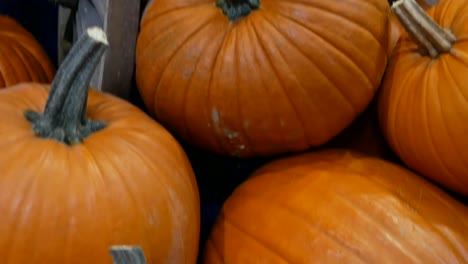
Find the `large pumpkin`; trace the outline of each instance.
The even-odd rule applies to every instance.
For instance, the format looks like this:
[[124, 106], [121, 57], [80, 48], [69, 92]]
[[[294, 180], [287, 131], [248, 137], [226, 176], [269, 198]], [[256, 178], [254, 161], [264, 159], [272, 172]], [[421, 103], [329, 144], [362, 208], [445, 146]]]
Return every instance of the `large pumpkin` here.
[[349, 0], [333, 1], [311, 0], [217, 0], [184, 0], [158, 0], [149, 2], [143, 15], [136, 53], [136, 76], [139, 89], [148, 110], [170, 129], [186, 140], [202, 148], [218, 153], [244, 157], [276, 154], [302, 150], [325, 143], [351, 123], [356, 116], [367, 106], [380, 83], [386, 64], [389, 41], [389, 6], [386, 0]]
[[204, 257], [204, 264], [305, 263], [351, 263], [408, 264], [421, 263], [428, 264], [439, 263], [462, 264], [468, 263], [468, 209], [442, 191], [406, 169], [378, 159], [361, 156], [348, 151], [329, 150], [321, 152], [310, 153], [275, 161], [258, 170], [253, 176], [237, 188], [226, 202], [207, 242]]
[[0, 146], [2, 150], [0, 161], [0, 263], [16, 264], [33, 263], [38, 264], [113, 263], [107, 247], [123, 245], [139, 246], [143, 249], [148, 263], [158, 264], [165, 263], [194, 264], [197, 258], [199, 233], [199, 196], [192, 169], [181, 147], [167, 131], [136, 107], [116, 97], [90, 89], [88, 98], [88, 83], [96, 65], [104, 50], [106, 40], [103, 32], [96, 28], [88, 30], [72, 49], [60, 67], [51, 88], [46, 85], [25, 83], [0, 91]]
[[51, 83], [55, 72], [55, 68], [44, 50], [37, 41], [34, 36], [13, 19], [7, 16], [0, 15], [0, 88], [8, 87], [21, 82], [30, 82]]
[[389, 144], [407, 165], [422, 174], [457, 192], [468, 195], [468, 29], [468, 1], [443, 0], [425, 12], [413, 0], [397, 1], [394, 5], [395, 14], [409, 24], [401, 23], [408, 32], [403, 32], [399, 42], [394, 51], [381, 87], [379, 110], [380, 122]]

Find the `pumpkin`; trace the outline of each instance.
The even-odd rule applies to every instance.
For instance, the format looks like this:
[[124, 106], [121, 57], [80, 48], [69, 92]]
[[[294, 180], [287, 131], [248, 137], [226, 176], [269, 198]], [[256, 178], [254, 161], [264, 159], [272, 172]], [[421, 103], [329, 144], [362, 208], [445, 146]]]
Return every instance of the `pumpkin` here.
[[0, 91], [0, 147], [4, 150], [0, 159], [0, 253], [0, 263], [16, 264], [33, 263], [61, 264], [84, 263], [112, 263], [109, 247], [123, 245], [140, 246], [144, 252], [148, 263], [195, 263], [198, 252], [199, 226], [199, 201], [198, 190], [190, 163], [178, 142], [161, 126], [139, 109], [127, 102], [112, 95], [88, 88], [89, 81], [107, 45], [105, 33], [100, 28], [90, 28], [77, 41], [59, 68], [51, 87], [45, 84], [23, 83]]
[[424, 11], [412, 0], [394, 2], [393, 9], [405, 29], [391, 57], [379, 94], [379, 120], [387, 140], [394, 151], [408, 166], [451, 190], [468, 196], [468, 26], [468, 1], [445, 0]]
[[45, 51], [30, 32], [29, 32], [17, 22], [13, 19], [7, 16], [0, 15], [0, 88], [8, 87], [23, 82], [29, 82], [50, 83], [55, 73], [55, 69], [53, 65]]
[[136, 81], [147, 110], [169, 129], [182, 139], [198, 147], [219, 154], [240, 157], [266, 156], [299, 151], [324, 144], [350, 124], [368, 105], [380, 83], [386, 65], [389, 40], [389, 4], [383, 0], [349, 0], [343, 1], [297, 0], [217, 0], [215, 6], [215, 0], [160, 0], [149, 2], [143, 14], [136, 50]]
[[299, 263], [446, 263], [456, 264], [468, 263], [468, 209], [443, 191], [406, 169], [388, 162], [347, 151], [330, 149], [319, 152], [313, 152], [276, 160], [259, 169], [247, 181], [240, 185], [226, 201], [205, 247], [204, 264]]

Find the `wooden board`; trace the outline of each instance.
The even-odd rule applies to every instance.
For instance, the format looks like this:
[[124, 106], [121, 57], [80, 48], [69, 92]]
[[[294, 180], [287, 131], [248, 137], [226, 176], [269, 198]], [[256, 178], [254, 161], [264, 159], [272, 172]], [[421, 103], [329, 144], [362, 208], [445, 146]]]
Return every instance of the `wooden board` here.
[[[132, 86], [132, 78], [134, 73], [136, 40], [138, 32], [140, 16], [140, 1], [130, 0], [80, 0], [76, 10], [71, 10], [65, 7], [60, 7], [59, 12], [58, 35], [58, 53], [59, 63], [63, 60], [74, 40], [90, 26], [99, 26], [103, 28], [107, 35], [109, 43], [109, 47], [97, 68], [91, 82], [91, 86], [100, 90], [108, 92], [123, 98], [127, 99], [130, 93]], [[73, 37], [67, 41], [67, 24], [70, 20], [73, 23], [72, 30]]]

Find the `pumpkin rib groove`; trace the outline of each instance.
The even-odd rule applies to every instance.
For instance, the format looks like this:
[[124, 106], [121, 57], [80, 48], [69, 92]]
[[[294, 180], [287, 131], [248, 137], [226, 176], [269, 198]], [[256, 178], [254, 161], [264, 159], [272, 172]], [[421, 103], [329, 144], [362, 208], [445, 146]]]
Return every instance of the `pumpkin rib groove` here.
[[[324, 228], [318, 224], [309, 222], [306, 215], [301, 214], [286, 204], [281, 201], [277, 200], [273, 204], [278, 208], [288, 212], [291, 216], [295, 217], [308, 226], [313, 229], [317, 231], [321, 235], [328, 239], [328, 240], [333, 242], [354, 255], [358, 259], [364, 263], [369, 262], [365, 259], [363, 257], [357, 249], [346, 243], [326, 230], [326, 228]], [[271, 203], [271, 199], [275, 199], [275, 197], [270, 197], [270, 200], [266, 197], [257, 195], [249, 197], [251, 199], [255, 199]]]
[[250, 232], [249, 232], [242, 228], [231, 220], [227, 219], [229, 218], [223, 218], [226, 220], [223, 222], [229, 225], [233, 228], [241, 233], [243, 233], [245, 237], [254, 241], [261, 247], [266, 248], [268, 253], [269, 252], [273, 255], [281, 259], [286, 263], [288, 263], [293, 264], [283, 255], [277, 250], [276, 250], [274, 245], [271, 244], [273, 243], [268, 243], [255, 236]]
[[219, 263], [224, 263], [224, 259], [219, 251], [220, 251], [217, 247], [216, 245], [210, 237], [205, 243], [205, 248], [208, 248], [210, 245], [213, 250], [209, 251], [212, 252], [213, 252], [216, 257], [216, 259], [218, 262]]
[[[163, 68], [161, 72], [159, 80], [155, 87], [154, 91], [153, 92], [153, 102], [157, 101], [156, 99], [160, 90], [162, 80], [165, 79], [166, 73], [167, 73], [168, 65], [172, 64], [174, 59], [182, 49], [182, 47], [186, 46], [192, 38], [196, 37], [197, 33], [198, 33], [215, 18], [211, 18], [213, 19], [208, 20], [204, 23], [203, 23], [195, 30], [188, 35], [187, 36], [182, 42], [181, 40], [181, 45], [176, 48], [174, 53], [172, 53], [170, 57], [168, 59], [167, 63]], [[157, 105], [154, 106], [156, 117], [158, 114]], [[173, 89], [177, 89], [180, 87], [170, 87]]]
[[[287, 87], [284, 85], [284, 81], [279, 73], [279, 71], [271, 59], [271, 56], [268, 56], [272, 53], [265, 46], [265, 42], [267, 42], [264, 37], [262, 38], [258, 32], [256, 27], [252, 25], [258, 40], [263, 51], [266, 56], [268, 63], [275, 74], [275, 76], [279, 83], [282, 91], [285, 96], [285, 98], [289, 103], [295, 114], [297, 120], [301, 126], [301, 132], [302, 130], [301, 137], [303, 142], [309, 144], [309, 140], [306, 135], [306, 126], [304, 122], [301, 117], [300, 111], [297, 108], [292, 99], [290, 95], [287, 91]], [[281, 50], [275, 47], [278, 51], [278, 57], [280, 57], [283, 62], [286, 62], [285, 57], [282, 53]], [[265, 22], [264, 24], [269, 26], [281, 35], [269, 21], [263, 17]], [[298, 81], [298, 83], [300, 88], [307, 94], [306, 91]], [[296, 74], [290, 71], [291, 76], [293, 76], [297, 80]], [[275, 113], [276, 117], [279, 113]]]
[[[1, 49], [0, 49], [2, 53], [10, 55], [9, 56], [9, 66], [12, 70], [11, 73], [15, 73], [14, 82], [15, 82], [19, 81], [23, 79], [26, 80], [31, 78], [31, 76], [27, 66], [24, 59], [21, 55], [16, 52], [15, 48], [16, 44], [11, 41], [5, 41], [4, 43], [9, 45], [2, 45]], [[16, 56], [12, 55], [16, 53]], [[10, 83], [13, 84], [13, 82]], [[15, 65], [17, 66], [12, 66]]]
[[[10, 45], [13, 47], [17, 46], [17, 48], [21, 48], [25, 54], [28, 54], [29, 56], [35, 63], [36, 64], [35, 71], [39, 71], [43, 74], [41, 80], [44, 80], [44, 82], [50, 82], [52, 81], [55, 74], [51, 69], [55, 68], [54, 67], [47, 56], [39, 50], [38, 49], [37, 47], [29, 48], [24, 45]], [[33, 46], [32, 42], [30, 45]]]
[[[152, 46], [152, 44], [158, 40], [158, 38], [156, 37], [148, 41], [145, 42], [146, 46], [141, 46], [141, 44], [140, 43], [139, 50], [141, 51], [142, 55], [143, 56], [144, 56], [149, 52], [151, 52], [147, 50]], [[174, 25], [181, 24], [181, 22], [185, 20], [189, 17], [190, 17], [190, 13], [188, 12], [182, 12], [179, 16], [175, 16], [176, 18], [172, 20], [173, 24]], [[154, 19], [156, 21], [151, 21], [151, 24], [157, 24], [161, 19], [158, 17]], [[175, 47], [175, 49], [173, 49], [177, 52], [179, 47]], [[180, 43], [184, 43], [183, 39]], [[143, 25], [139, 26], [142, 27], [143, 27]]]
[[[395, 118], [398, 116], [399, 109], [402, 109], [404, 104], [403, 100], [406, 96], [407, 91], [403, 89], [397, 90], [398, 94], [393, 95], [395, 101], [394, 105], [389, 106], [390, 108], [386, 115], [391, 117], [394, 120], [388, 120], [388, 126], [392, 127], [392, 129], [386, 129], [383, 131], [395, 131], [392, 133], [384, 133], [390, 137], [390, 143], [398, 154], [402, 155], [407, 155], [403, 153], [404, 149], [400, 146], [405, 144], [397, 139], [402, 138], [400, 134], [405, 134], [401, 130], [399, 123], [399, 119]], [[399, 80], [402, 83], [406, 83], [407, 81], [416, 77], [415, 71], [410, 71], [412, 72], [407, 72], [405, 76]], [[417, 65], [416, 61], [412, 64]], [[395, 93], [392, 90], [391, 93]], [[390, 74], [394, 74], [393, 72]]]
[[[268, 62], [262, 67], [268, 67], [275, 73], [271, 78], [275, 78], [278, 82], [282, 88], [284, 94], [286, 92], [279, 73], [277, 69], [273, 66], [275, 65], [271, 59], [269, 49], [266, 48], [267, 43], [271, 43], [263, 38], [258, 29], [258, 24], [257, 26], [249, 19], [249, 25], [257, 43], [263, 58]], [[297, 119], [298, 124], [303, 128], [302, 142], [307, 142], [307, 139], [305, 135], [304, 125], [302, 121], [299, 117], [298, 112], [296, 108], [292, 103], [288, 95], [286, 94], [285, 100], [288, 100], [288, 104], [289, 104]], [[272, 106], [270, 102], [270, 109], [276, 112], [276, 107]], [[268, 93], [267, 89], [268, 85], [265, 85], [265, 93]], [[265, 82], [265, 78], [263, 77], [261, 82]], [[315, 108], [315, 104], [310, 104], [313, 105]]]
[[201, 7], [206, 6], [206, 2], [202, 4], [193, 4], [189, 6], [191, 7], [184, 6], [174, 7], [161, 12], [153, 12], [152, 11], [151, 16], [145, 16], [145, 17], [144, 21], [143, 19], [141, 25], [143, 27], [148, 25], [146, 24], [154, 23], [153, 19], [154, 20], [160, 19], [160, 18], [173, 13], [173, 12], [189, 10], [188, 12], [194, 12], [193, 9], [198, 9]]
[[[17, 212], [19, 209], [17, 208], [22, 208], [28, 195], [32, 194], [29, 190], [32, 188], [32, 184], [30, 178], [24, 179], [24, 173], [23, 178], [20, 186], [12, 186], [9, 188], [10, 190], [15, 189], [23, 189], [22, 193], [27, 194], [20, 196], [19, 201], [13, 201], [17, 204], [13, 212], [8, 212], [8, 217], [13, 214], [14, 216], [14, 221], [11, 221], [12, 225], [8, 228], [8, 232], [5, 240], [6, 242], [4, 246], [6, 247], [4, 252], [7, 253], [3, 256], [0, 257], [5, 260], [5, 263], [10, 263], [9, 259], [11, 258], [11, 253], [13, 248], [16, 235], [18, 229], [20, 224], [20, 219], [23, 215]], [[9, 152], [9, 158], [15, 157], [15, 148], [17, 153], [31, 153], [29, 152], [21, 152], [25, 148], [22, 146], [16, 148], [12, 147], [8, 148]], [[23, 142], [23, 145], [26, 145], [25, 141], [17, 141], [19, 142]], [[4, 175], [8, 175], [7, 172], [3, 171]], [[15, 142], [13, 145], [19, 144]], [[32, 178], [32, 174], [28, 175]]]
[[[428, 116], [431, 106], [427, 103], [434, 101], [429, 99], [430, 90], [437, 90], [430, 84], [429, 79], [431, 75], [430, 74], [426, 74], [423, 79], [422, 87], [428, 87], [423, 89], [424, 93], [424, 108], [425, 108], [422, 112], [422, 118], [423, 118], [422, 122], [424, 125], [422, 131], [424, 131], [426, 135], [427, 139], [428, 146], [435, 161], [438, 162], [441, 167], [445, 172], [445, 175], [449, 176], [451, 182], [456, 182], [459, 180], [454, 175], [450, 167], [437, 153], [441, 153], [437, 147], [438, 144], [433, 140], [435, 140], [431, 132], [430, 123], [429, 125], [430, 120]], [[436, 97], [435, 101], [439, 101], [439, 96], [433, 95]], [[442, 112], [440, 118], [443, 119]]]
[[[39, 80], [38, 81], [38, 82], [42, 82], [43, 80], [47, 79], [45, 73], [44, 73], [41, 65], [40, 64], [38, 68], [37, 65], [37, 61], [32, 59], [30, 55], [24, 51], [24, 47], [11, 44], [10, 43], [10, 47], [11, 47], [13, 51], [20, 60], [22, 67], [24, 67], [29, 79]], [[26, 60], [29, 63], [25, 63]], [[21, 49], [23, 50], [18, 50]]]
[[[251, 146], [253, 146], [248, 148], [248, 152], [249, 152], [254, 155], [257, 155], [253, 142], [249, 137], [247, 130], [242, 121], [239, 125], [242, 136], [241, 138], [244, 140], [246, 145]], [[241, 100], [241, 93], [238, 85], [235, 86], [236, 103], [238, 118], [235, 120], [246, 120], [248, 119], [244, 117], [243, 111], [241, 109], [241, 102], [244, 100]], [[237, 56], [235, 60], [236, 70], [236, 80], [240, 80], [238, 81], [239, 83], [241, 79], [240, 76], [240, 72], [242, 71], [241, 62], [241, 56]], [[235, 53], [237, 54], [242, 52], [242, 48], [238, 47], [240, 46], [238, 38], [236, 38], [235, 47]], [[251, 26], [253, 26], [247, 21], [245, 21], [246, 27]], [[245, 35], [249, 35], [251, 34], [247, 34]]]
[[[183, 108], [182, 114], [183, 112], [184, 128], [186, 130], [187, 138], [193, 138], [194, 133], [191, 130], [189, 125], [186, 124], [190, 123], [188, 121], [188, 111], [190, 110], [187, 106], [188, 103], [185, 103], [189, 100], [187, 98], [190, 90], [193, 90], [192, 86], [193, 82], [192, 83], [193, 78], [190, 78], [189, 82], [188, 80], [187, 88], [184, 93], [184, 102], [182, 103], [184, 110]], [[209, 44], [204, 46], [203, 50], [201, 51], [196, 63], [194, 65], [194, 73], [197, 73], [200, 63], [201, 62], [203, 57], [204, 57], [211, 47]], [[215, 136], [214, 132], [212, 136], [216, 137], [216, 134]]]
[[[159, 90], [159, 85], [158, 85], [163, 77], [164, 72], [177, 52], [181, 49], [179, 48], [184, 45], [186, 38], [190, 37], [190, 35], [194, 33], [192, 32], [186, 36], [182, 38], [177, 38], [177, 45], [171, 45], [171, 48], [166, 47], [170, 44], [166, 44], [162, 47], [164, 52], [160, 55], [150, 56], [152, 54], [151, 50], [151, 46], [155, 41], [159, 41], [159, 37], [160, 38], [165, 36], [163, 34], [159, 34], [149, 40], [142, 44], [141, 41], [137, 42], [137, 48], [136, 60], [137, 65], [140, 65], [139, 61], [148, 56], [158, 61], [159, 61], [161, 56], [165, 60], [163, 65], [155, 69], [155, 65], [159, 64], [154, 64], [147, 66], [144, 63], [141, 67], [149, 67], [149, 72], [151, 72], [151, 77], [152, 81], [150, 83], [154, 84], [154, 89], [146, 95], [143, 95], [143, 97], [145, 104], [149, 111], [154, 117], [156, 114], [155, 98], [158, 88]], [[188, 17], [190, 17], [190, 13], [187, 14], [183, 13], [180, 18], [173, 19], [175, 23], [182, 21]], [[137, 68], [136, 72], [137, 74], [136, 78], [139, 83], [142, 79], [139, 75], [140, 72]], [[140, 85], [146, 86], [147, 81]], [[146, 44], [146, 47], [141, 45]], [[160, 42], [165, 43], [164, 40]], [[141, 90], [144, 91], [146, 94], [146, 90]], [[177, 24], [183, 24], [182, 22]], [[160, 64], [162, 62], [157, 62]], [[154, 22], [158, 22], [158, 20]], [[203, 23], [207, 23], [206, 21]]]
[[[212, 69], [214, 69], [210, 73], [210, 77], [208, 83], [208, 88], [205, 96], [207, 101], [205, 105], [206, 105], [208, 109], [215, 109], [215, 106], [211, 97], [212, 97], [213, 87], [215, 86], [215, 82], [216, 78], [214, 78], [218, 73], [220, 67], [217, 66], [221, 63], [222, 64], [220, 55], [224, 53], [225, 48], [229, 35], [231, 28], [228, 28], [224, 33], [223, 39], [218, 49], [214, 54], [214, 61]], [[211, 129], [213, 132], [217, 145], [217, 149], [221, 149], [222, 152], [227, 153], [228, 151], [223, 141], [220, 137], [217, 130], [216, 130], [216, 125], [213, 118], [209, 118], [209, 124], [215, 129]]]
[[[107, 185], [107, 181], [104, 173], [102, 169], [99, 165], [98, 159], [97, 159], [95, 155], [89, 148], [85, 146], [85, 147], [81, 148], [89, 155], [90, 162], [89, 162], [92, 166], [97, 172], [97, 173], [93, 174], [100, 178], [103, 183], [103, 185]], [[112, 210], [108, 209], [113, 207], [110, 205], [112, 204], [110, 200], [109, 199], [110, 195], [105, 195], [106, 198], [101, 200], [107, 205], [103, 206], [106, 210], [105, 216], [111, 216], [106, 218], [107, 222], [105, 226], [108, 230], [107, 232], [103, 232], [108, 236], [106, 237], [107, 238], [105, 242], [108, 243], [112, 240], [108, 235], [112, 233], [110, 229], [109, 229], [112, 225], [112, 224], [109, 220], [109, 219], [114, 218]], [[145, 252], [145, 253], [149, 259], [150, 258], [151, 252]], [[73, 248], [70, 246], [66, 246], [66, 247], [69, 251]], [[108, 194], [110, 193], [106, 187], [105, 190]], [[72, 256], [69, 253], [64, 256]], [[71, 236], [69, 236], [70, 240]]]
[[[322, 14], [322, 12], [326, 13], [330, 15], [330, 17], [334, 17], [338, 19], [339, 20], [346, 20], [346, 24], [352, 24], [358, 28], [363, 30], [369, 34], [382, 48], [383, 50], [383, 43], [379, 41], [377, 37], [370, 31], [369, 31], [365, 25], [362, 25], [353, 20], [346, 18], [348, 17], [345, 18], [346, 13], [344, 12], [339, 15], [334, 10], [330, 10], [324, 7], [325, 6], [317, 5], [315, 2], [313, 5], [300, 1], [286, 0], [282, 0], [282, 2], [285, 2], [289, 3], [294, 6], [295, 5], [301, 5], [309, 9], [317, 9], [319, 13], [320, 11]], [[383, 12], [380, 10], [378, 10], [378, 14], [379, 13]], [[372, 5], [373, 8], [376, 5]], [[363, 2], [366, 3], [368, 2]]]
[[[353, 209], [359, 212], [359, 216], [361, 220], [365, 219], [368, 225], [372, 225], [378, 229], [383, 226], [382, 225], [382, 224], [375, 221], [372, 221], [372, 217], [359, 205], [359, 203], [354, 204], [349, 201], [340, 193], [333, 189], [333, 193], [336, 194], [336, 198], [340, 200], [345, 204], [351, 209]], [[413, 261], [413, 263], [417, 263], [417, 257], [416, 257], [403, 247], [399, 244], [395, 243], [392, 243], [392, 241], [396, 241], [398, 239], [395, 239], [394, 233], [392, 234], [388, 232], [385, 233], [390, 237], [385, 236], [381, 238], [399, 249], [400, 253], [401, 253]], [[370, 179], [370, 176], [369, 178], [366, 179]]]
[[49, 78], [45, 72], [44, 69], [45, 66], [43, 66], [39, 63], [37, 59], [34, 58], [26, 49], [26, 48], [20, 45], [14, 45], [14, 43], [11, 43], [10, 46], [14, 52], [15, 52], [17, 57], [20, 58], [21, 63], [28, 75], [28, 78], [32, 80], [37, 80], [37, 82], [47, 82], [54, 77]]
[[[450, 67], [446, 60], [442, 60], [441, 63], [443, 69], [445, 69], [445, 73], [448, 74], [454, 85], [456, 89], [455, 89], [461, 96], [465, 102], [467, 105], [468, 103], [468, 94], [463, 93], [463, 88], [462, 90], [461, 86], [455, 77], [450, 69]], [[468, 67], [468, 64], [467, 65]]]
[[[8, 57], [8, 52], [4, 50], [6, 46], [0, 45], [0, 61], [4, 63], [0, 63], [0, 73], [3, 77], [6, 85], [8, 86], [12, 83], [16, 83], [16, 80], [20, 79], [17, 75], [18, 73], [12, 69], [14, 69], [14, 67]], [[3, 64], [8, 64], [6, 65]]]
[[[20, 208], [24, 208], [28, 209], [31, 207], [35, 207], [37, 208], [41, 206], [35, 203], [43, 203], [43, 201], [41, 200], [34, 199], [36, 195], [37, 189], [39, 183], [40, 177], [37, 177], [37, 175], [45, 175], [41, 174], [42, 166], [42, 162], [31, 162], [29, 163], [25, 163], [30, 165], [33, 164], [37, 167], [29, 172], [29, 178], [24, 181], [28, 182], [21, 193], [25, 194], [21, 197], [21, 201], [18, 205], [16, 209]], [[8, 257], [6, 263], [10, 263], [10, 259], [11, 257], [10, 252], [18, 252], [17, 248], [22, 246], [18, 246], [18, 240], [15, 234], [18, 232], [18, 229], [22, 229], [29, 225], [33, 225], [37, 226], [40, 222], [40, 221], [29, 222], [28, 219], [30, 217], [30, 213], [34, 213], [37, 214], [37, 211], [23, 210], [19, 212], [14, 212], [16, 213], [13, 230], [15, 231], [11, 232], [13, 236], [11, 239], [11, 244], [8, 248]], [[25, 140], [25, 144], [22, 144], [20, 153], [31, 153]], [[24, 154], [22, 154], [24, 160], [30, 160], [34, 161], [39, 159], [37, 158], [43, 158], [44, 155], [34, 155], [34, 157], [24, 158]], [[31, 260], [34, 264], [34, 257], [35, 256], [31, 255]], [[37, 230], [37, 228], [29, 228], [32, 230]], [[20, 243], [24, 243], [26, 241], [19, 241]]]
[[46, 73], [45, 68], [46, 70], [47, 66], [41, 64], [38, 59], [35, 58], [24, 46], [11, 44], [11, 46], [16, 52], [18, 56], [22, 58], [22, 60], [30, 62], [28, 63], [24, 63], [23, 61], [23, 64], [27, 70], [31, 78], [38, 78], [36, 79], [42, 82], [48, 82], [53, 79], [53, 75], [49, 76], [50, 74]]
[[[326, 73], [317, 64], [317, 63], [296, 44], [285, 34], [284, 34], [270, 22], [271, 25], [293, 46], [311, 62], [316, 68], [335, 89], [340, 95], [344, 100], [344, 102], [350, 106], [354, 114], [358, 112], [352, 102], [348, 99], [344, 93], [340, 88], [340, 85], [336, 85]], [[355, 62], [353, 61], [340, 50], [335, 46], [328, 40], [314, 31], [309, 29], [312, 34], [322, 41], [327, 44], [340, 54], [345, 58], [349, 60], [356, 69], [358, 68]], [[301, 26], [307, 29], [307, 27], [300, 22], [288, 19], [289, 20], [295, 23], [299, 26]], [[365, 78], [371, 83], [369, 79], [366, 76]], [[366, 75], [361, 71], [364, 77]]]
[[[445, 117], [446, 113], [442, 109], [441, 103], [439, 99], [438, 102], [442, 117], [441, 120], [444, 129], [454, 152], [457, 152], [457, 157], [463, 156], [454, 139], [456, 136], [450, 133], [449, 125], [448, 125]], [[441, 60], [441, 66], [442, 70], [445, 70], [445, 74], [448, 76], [447, 81], [450, 81], [458, 94], [463, 98], [465, 105], [468, 105], [468, 99], [462, 91], [462, 89], [451, 72], [448, 70], [448, 66], [446, 61]], [[468, 165], [462, 158], [460, 161], [461, 166], [468, 172]], [[453, 174], [453, 176], [458, 182], [458, 184], [463, 184], [463, 181], [458, 174]], [[439, 96], [441, 91], [437, 89]]]
[[[328, 39], [330, 38], [325, 37], [321, 34], [319, 34], [317, 28], [313, 28], [306, 24], [296, 20], [295, 18], [286, 15], [279, 12], [278, 11], [278, 15], [283, 17], [287, 20], [300, 27], [302, 27], [307, 30], [313, 35], [315, 35], [317, 39], [321, 40], [323, 43], [328, 45], [331, 49], [336, 51], [337, 53], [341, 55], [343, 60], [349, 62], [356, 72], [360, 73], [362, 78], [368, 81], [369, 86], [373, 86], [372, 82], [369, 78], [369, 77], [357, 63], [347, 54], [346, 54], [330, 40]], [[358, 49], [355, 51], [359, 52], [364, 55], [365, 53]], [[283, 35], [286, 37], [286, 34]]]

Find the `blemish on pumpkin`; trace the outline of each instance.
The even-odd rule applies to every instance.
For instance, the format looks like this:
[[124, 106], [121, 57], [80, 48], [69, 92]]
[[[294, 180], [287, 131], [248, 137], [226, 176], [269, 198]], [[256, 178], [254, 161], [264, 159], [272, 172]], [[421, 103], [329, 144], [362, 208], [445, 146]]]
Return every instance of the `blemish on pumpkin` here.
[[280, 126], [283, 127], [285, 126], [285, 121], [282, 119], [280, 119]]
[[248, 122], [247, 120], [243, 122], [243, 125], [244, 129], [248, 129], [249, 127], [249, 120]]
[[219, 116], [218, 112], [216, 108], [213, 108], [211, 112], [211, 114], [212, 120], [216, 127], [217, 126], [219, 125]]
[[239, 136], [239, 132], [234, 131], [229, 129], [230, 128], [224, 127], [224, 132], [225, 136], [229, 139], [233, 139], [238, 137]]

